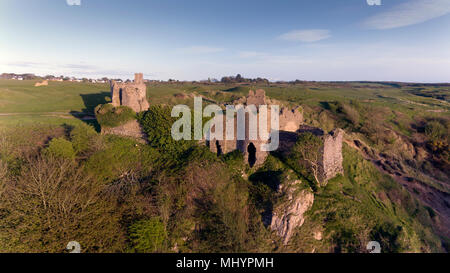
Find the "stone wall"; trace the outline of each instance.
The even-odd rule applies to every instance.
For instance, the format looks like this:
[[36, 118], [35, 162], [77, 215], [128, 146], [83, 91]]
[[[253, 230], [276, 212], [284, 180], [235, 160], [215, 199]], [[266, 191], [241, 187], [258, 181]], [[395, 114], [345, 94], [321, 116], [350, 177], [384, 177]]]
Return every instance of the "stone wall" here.
[[[209, 145], [210, 151], [219, 155], [229, 153], [238, 150], [242, 152], [244, 156], [245, 161], [249, 163], [252, 167], [260, 165], [264, 162], [269, 153], [261, 150], [261, 146], [268, 143], [269, 141], [260, 139], [259, 137], [255, 140], [250, 140], [249, 123], [249, 116], [250, 115], [246, 114], [245, 119], [245, 125], [246, 131], [244, 140], [237, 140], [237, 116], [235, 116], [234, 121], [234, 140], [226, 140], [226, 136], [227, 132], [226, 127], [226, 119], [224, 116], [223, 127], [223, 135], [221, 138], [224, 140], [220, 140], [213, 138], [209, 141], [207, 141], [207, 145]], [[215, 132], [214, 125], [210, 130], [211, 134]], [[270, 128], [268, 124], [268, 133], [270, 132]], [[270, 124], [270, 116], [268, 122]], [[254, 156], [254, 160], [252, 159]], [[258, 124], [259, 126], [259, 119]]]
[[321, 180], [325, 182], [335, 177], [340, 174], [344, 174], [343, 163], [342, 146], [344, 134], [344, 131], [340, 129], [333, 130], [328, 135], [324, 136], [324, 140], [322, 160], [322, 165]]
[[342, 142], [343, 144], [344, 131], [339, 128], [328, 133], [326, 133], [320, 128], [303, 125], [297, 132], [280, 132], [280, 146], [279, 151], [283, 153], [285, 156], [289, 156], [300, 134], [310, 133], [321, 139], [322, 144], [320, 149], [319, 166], [320, 166], [319, 173], [319, 179], [321, 184], [326, 184], [326, 182], [340, 174], [344, 173], [343, 167]]
[[280, 114], [279, 122], [280, 124], [280, 131], [292, 132], [296, 132], [304, 122], [303, 113], [301, 112], [299, 107], [298, 107], [294, 109], [289, 109], [285, 107], [281, 109]]
[[[261, 146], [269, 143], [269, 141], [260, 139], [254, 140], [250, 140], [249, 123], [249, 116], [246, 114], [245, 122], [246, 134], [245, 140], [237, 140], [237, 116], [234, 120], [234, 140], [225, 140], [226, 132], [226, 122], [224, 117], [224, 125], [223, 123], [224, 133], [223, 140], [212, 139], [206, 142], [211, 151], [219, 155], [228, 153], [237, 150], [241, 151], [244, 155], [245, 160], [253, 167], [263, 164], [269, 153], [261, 150]], [[299, 108], [289, 109], [285, 107], [280, 110], [280, 131], [294, 132], [298, 130], [301, 124], [303, 124], [303, 115]], [[251, 91], [248, 96], [240, 99], [234, 102], [235, 105], [255, 105], [257, 108], [262, 105], [266, 105], [269, 100], [266, 98], [264, 90]], [[271, 131], [271, 111], [270, 106], [268, 108], [267, 129], [268, 135]], [[213, 126], [210, 131], [214, 132]], [[258, 127], [259, 129], [259, 118], [258, 120]]]
[[255, 91], [250, 90], [246, 102], [247, 105], [254, 105], [257, 107], [259, 107], [261, 105], [266, 105], [265, 91], [261, 89]]
[[116, 107], [119, 106], [127, 106], [134, 110], [137, 113], [148, 110], [149, 106], [146, 96], [146, 86], [144, 82], [142, 73], [136, 73], [134, 82], [128, 83], [120, 83], [115, 81], [111, 81], [111, 91], [112, 105]]

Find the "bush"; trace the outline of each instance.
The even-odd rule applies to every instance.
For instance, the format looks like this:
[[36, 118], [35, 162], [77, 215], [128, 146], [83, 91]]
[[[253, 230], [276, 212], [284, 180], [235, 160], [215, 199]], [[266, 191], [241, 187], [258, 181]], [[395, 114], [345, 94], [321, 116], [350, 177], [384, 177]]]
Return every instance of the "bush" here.
[[388, 253], [397, 253], [402, 251], [402, 245], [401, 238], [403, 231], [402, 227], [389, 222], [385, 222], [378, 225], [373, 229], [371, 233], [371, 237], [376, 241], [380, 242], [383, 252]]
[[164, 225], [158, 217], [147, 220], [142, 220], [137, 222], [130, 226], [129, 231], [131, 240], [136, 251], [142, 253], [147, 253], [162, 252], [166, 250], [165, 243], [168, 236]]
[[99, 124], [103, 127], [113, 128], [124, 124], [131, 120], [136, 119], [136, 113], [130, 108], [126, 106], [122, 106], [116, 107], [110, 104], [103, 104], [105, 105], [100, 105], [96, 107], [95, 111], [97, 120]]
[[447, 131], [445, 127], [440, 122], [436, 121], [429, 121], [425, 127], [425, 133], [428, 138], [433, 141], [435, 141], [443, 139], [446, 135]]
[[222, 160], [229, 166], [234, 169], [238, 169], [242, 168], [243, 165], [244, 167], [244, 156], [242, 152], [238, 150], [236, 150], [221, 156], [223, 157], [222, 158]]
[[171, 131], [172, 126], [176, 119], [171, 116], [171, 108], [164, 106], [151, 106], [148, 111], [140, 114], [138, 118], [141, 124], [144, 131], [147, 135], [149, 144], [153, 147], [170, 154], [179, 153], [188, 149], [193, 145], [189, 142], [184, 140], [176, 141], [172, 138]]
[[63, 138], [56, 138], [51, 140], [48, 147], [44, 150], [44, 154], [49, 156], [53, 156], [58, 158], [69, 159], [74, 159], [75, 157], [75, 151], [71, 142]]
[[87, 170], [94, 175], [97, 179], [99, 181], [107, 183], [117, 179], [124, 174], [139, 173], [146, 175], [153, 169], [160, 157], [160, 156], [156, 150], [146, 145], [139, 144], [135, 141], [131, 139], [123, 138], [116, 136], [108, 136], [103, 139], [106, 141], [104, 149], [96, 152], [90, 157], [86, 164]]
[[182, 158], [185, 163], [194, 162], [203, 163], [201, 162], [210, 163], [218, 161], [216, 154], [211, 152], [208, 147], [196, 145], [191, 147], [186, 151], [182, 157]]
[[316, 190], [318, 186], [325, 186], [320, 184], [320, 166], [319, 162], [321, 154], [320, 153], [320, 149], [323, 144], [320, 138], [311, 133], [307, 132], [309, 133], [300, 134], [298, 139], [292, 150], [291, 155], [287, 158], [287, 162], [293, 170], [308, 180], [312, 189]]
[[9, 181], [0, 199], [0, 246], [1, 252], [22, 253], [61, 253], [69, 241], [76, 239], [81, 244], [83, 253], [100, 252], [123, 252], [126, 246], [125, 242], [126, 232], [121, 231], [120, 212], [113, 201], [104, 194], [105, 187], [96, 183], [95, 178], [86, 173], [83, 167], [72, 161], [50, 157], [33, 156], [24, 160], [24, 167], [14, 179]]
[[78, 125], [71, 130], [70, 134], [70, 138], [74, 149], [77, 154], [85, 151], [91, 148], [95, 143], [95, 139], [97, 135], [97, 134], [94, 128], [88, 125], [83, 123], [83, 124]]
[[349, 105], [343, 103], [342, 106], [342, 111], [345, 115], [346, 119], [348, 119], [355, 127], [359, 126], [360, 117], [359, 113], [356, 109]]

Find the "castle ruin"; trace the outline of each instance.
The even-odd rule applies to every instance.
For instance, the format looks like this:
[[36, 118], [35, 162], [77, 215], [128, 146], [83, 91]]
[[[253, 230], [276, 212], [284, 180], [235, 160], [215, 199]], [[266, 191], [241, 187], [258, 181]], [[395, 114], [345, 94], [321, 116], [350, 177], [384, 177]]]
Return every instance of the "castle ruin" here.
[[136, 73], [134, 82], [120, 83], [113, 80], [111, 82], [111, 94], [112, 104], [114, 107], [121, 106], [127, 106], [134, 110], [137, 113], [148, 110], [149, 108], [149, 104], [146, 97], [146, 86], [144, 82], [142, 73]]
[[[215, 139], [211, 139], [206, 143], [209, 145], [211, 152], [217, 153], [219, 155], [228, 153], [237, 150], [242, 152], [246, 161], [248, 162], [251, 167], [263, 164], [268, 154], [268, 152], [261, 150], [262, 145], [267, 144], [271, 141], [262, 139], [258, 136], [257, 140], [250, 140], [250, 128], [251, 130], [249, 114], [246, 112], [245, 119], [245, 140], [237, 140], [237, 117], [234, 118], [234, 140], [226, 140], [226, 120], [224, 120], [224, 130], [222, 140]], [[303, 115], [298, 108], [293, 109], [283, 108], [280, 111], [280, 117], [279, 122], [280, 126], [279, 131], [285, 131], [294, 132], [299, 129], [301, 124], [303, 124]], [[235, 105], [254, 105], [258, 111], [259, 107], [267, 104], [267, 102], [264, 90], [258, 90], [254, 91], [250, 90], [248, 96], [234, 102]], [[271, 126], [271, 110], [269, 105], [268, 107], [267, 122], [267, 131], [268, 135], [272, 131]], [[256, 128], [260, 128], [259, 119], [256, 120], [257, 124]], [[211, 128], [211, 132], [214, 133], [215, 127]]]
[[[320, 150], [319, 167], [319, 179], [321, 183], [326, 182], [339, 174], [343, 174], [343, 166], [342, 145], [344, 133], [341, 129], [334, 130], [329, 133], [325, 133], [322, 129], [303, 125], [303, 114], [299, 108], [290, 109], [286, 107], [280, 109], [279, 124], [280, 125], [279, 132], [280, 140], [278, 151], [288, 156], [297, 141], [300, 134], [309, 132], [320, 138], [322, 143]], [[237, 140], [237, 117], [234, 118], [234, 140], [225, 140], [226, 132], [224, 132], [223, 140], [214, 139], [210, 139], [207, 144], [212, 152], [218, 155], [224, 154], [238, 150], [242, 152], [246, 161], [252, 167], [262, 165], [267, 157], [269, 152], [261, 151], [261, 146], [270, 142], [270, 140], [263, 140], [259, 138], [256, 140], [249, 140], [250, 130], [248, 113], [246, 113], [245, 120], [245, 140]], [[264, 90], [257, 90], [256, 92], [250, 91], [248, 97], [240, 99], [233, 104], [255, 105], [258, 110], [261, 105], [266, 105], [270, 100], [266, 98]], [[269, 110], [267, 127], [269, 132], [271, 131], [270, 116]], [[223, 130], [226, 131], [226, 120], [224, 120]], [[214, 133], [214, 127], [211, 127], [211, 133]], [[257, 128], [259, 128], [259, 118]]]
[[[343, 144], [344, 131], [341, 129], [336, 129], [328, 133], [324, 132], [321, 128], [313, 127], [303, 125], [297, 132], [299, 134], [310, 133], [320, 138], [322, 145], [320, 146], [319, 157], [319, 173], [318, 178], [320, 183], [324, 183], [340, 174], [344, 173], [343, 167], [342, 142]], [[295, 137], [295, 141], [287, 146], [293, 146], [297, 140]], [[283, 152], [291, 152], [284, 147]]]

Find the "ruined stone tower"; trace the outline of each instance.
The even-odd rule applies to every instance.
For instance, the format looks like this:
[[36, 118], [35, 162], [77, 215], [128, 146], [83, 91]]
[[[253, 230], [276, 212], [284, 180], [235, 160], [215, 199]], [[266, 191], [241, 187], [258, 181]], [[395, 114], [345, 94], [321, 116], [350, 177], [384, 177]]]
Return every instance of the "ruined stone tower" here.
[[340, 174], [344, 174], [343, 163], [342, 147], [343, 143], [344, 131], [341, 129], [336, 129], [332, 131], [327, 134], [321, 128], [307, 126], [303, 126], [298, 130], [297, 134], [307, 133], [311, 133], [317, 137], [321, 138], [322, 144], [319, 153], [320, 153], [319, 162], [319, 173], [318, 178], [320, 183], [324, 183]]
[[111, 91], [112, 105], [116, 107], [119, 106], [127, 106], [134, 110], [137, 113], [148, 110], [149, 106], [148, 102], [146, 98], [146, 86], [144, 82], [142, 73], [136, 73], [134, 82], [128, 83], [120, 83], [115, 81], [111, 81]]
[[343, 163], [343, 159], [342, 150], [344, 131], [340, 129], [337, 129], [332, 131], [327, 135], [323, 138], [324, 142], [323, 149], [321, 167], [321, 179], [325, 182], [335, 177], [339, 174], [344, 174]]
[[[224, 133], [223, 140], [212, 139], [207, 142], [211, 151], [219, 155], [228, 153], [237, 150], [242, 152], [246, 161], [251, 167], [263, 164], [269, 153], [261, 150], [262, 145], [270, 143], [270, 140], [264, 140], [259, 137], [255, 140], [250, 140], [250, 121], [248, 112], [245, 117], [245, 140], [237, 140], [237, 118], [235, 115], [234, 124], [234, 140], [226, 140], [226, 122], [224, 118]], [[303, 124], [303, 115], [298, 108], [293, 109], [283, 108], [280, 111], [280, 117], [279, 122], [280, 126], [279, 131], [285, 131], [294, 132], [299, 129], [300, 125]], [[250, 90], [248, 96], [234, 102], [235, 105], [254, 105], [259, 112], [259, 107], [267, 104], [268, 100], [266, 98], [264, 90], [256, 90], [256, 92]], [[270, 134], [271, 130], [271, 110], [269, 105], [268, 107], [267, 122], [267, 133]], [[260, 127], [259, 120], [258, 118], [256, 128]], [[211, 128], [211, 132], [214, 132], [215, 128]]]

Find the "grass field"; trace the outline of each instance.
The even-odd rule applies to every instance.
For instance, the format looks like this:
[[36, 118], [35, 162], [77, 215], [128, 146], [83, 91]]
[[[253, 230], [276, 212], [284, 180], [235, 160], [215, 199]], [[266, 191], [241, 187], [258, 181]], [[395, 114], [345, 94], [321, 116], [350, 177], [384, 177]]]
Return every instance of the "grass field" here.
[[[356, 101], [361, 104], [382, 107], [388, 107], [393, 110], [401, 112], [410, 118], [417, 116], [449, 116], [450, 103], [446, 94], [450, 93], [449, 87], [430, 86], [408, 87], [400, 88], [396, 86], [382, 83], [304, 83], [295, 85], [285, 84], [254, 85], [250, 84], [211, 84], [189, 83], [151, 83], [147, 89], [147, 96], [150, 104], [166, 104], [170, 105], [183, 104], [192, 105], [193, 95], [200, 95], [212, 102], [222, 103], [231, 102], [247, 94], [249, 90], [264, 89], [269, 97], [279, 100], [291, 105], [301, 105], [313, 107], [323, 107], [324, 102], [340, 101], [345, 102]], [[0, 126], [7, 127], [19, 124], [61, 124], [69, 122], [73, 122], [93, 115], [93, 110], [98, 105], [110, 101], [109, 84], [76, 83], [72, 82], [50, 82], [49, 86], [34, 87], [35, 81], [0, 80]], [[95, 124], [95, 122], [86, 118], [86, 122]], [[433, 97], [433, 93], [438, 95]]]
[[[152, 83], [147, 85], [147, 97], [151, 105], [167, 105], [186, 104], [192, 106], [194, 96], [202, 96], [205, 103], [226, 104], [247, 95], [249, 90], [264, 89], [268, 97], [279, 104], [302, 107], [306, 124], [327, 129], [342, 128], [347, 132], [343, 155], [345, 174], [334, 179], [324, 188], [315, 191], [315, 202], [304, 225], [293, 239], [293, 244], [287, 248], [276, 247], [277, 251], [357, 252], [365, 251], [366, 240], [378, 235], [390, 252], [426, 252], [441, 251], [441, 242], [448, 242], [450, 211], [448, 207], [448, 152], [429, 149], [430, 140], [423, 127], [429, 121], [439, 125], [437, 148], [447, 143], [450, 105], [448, 85], [416, 85], [354, 82], [348, 83], [306, 82], [297, 84], [276, 83], [256, 85], [246, 84], [166, 83]], [[93, 130], [82, 123], [92, 124], [99, 131], [99, 127], [94, 117], [94, 107], [111, 101], [108, 84], [73, 83], [69, 82], [50, 82], [50, 86], [34, 87], [35, 81], [0, 80], [0, 150], [11, 169], [19, 174], [22, 155], [45, 150], [51, 146], [53, 138], [64, 144], [85, 143], [88, 149], [76, 157], [80, 164], [86, 164], [86, 170], [98, 171], [95, 176], [99, 180], [105, 174], [112, 174], [111, 181], [121, 179], [120, 173], [113, 170], [133, 171], [136, 166], [151, 166], [163, 158], [162, 172], [172, 160], [164, 159], [163, 154], [169, 154], [165, 146], [158, 152], [150, 145], [140, 146], [129, 139], [92, 133], [82, 135], [83, 130]], [[276, 200], [264, 185], [251, 185], [241, 178], [241, 170], [236, 168], [238, 180], [225, 176], [224, 181], [230, 192], [220, 195], [224, 200], [225, 207], [219, 207], [225, 218], [232, 214], [228, 236], [239, 238], [248, 232], [244, 230], [236, 231], [235, 223], [246, 222], [234, 220], [239, 210], [236, 200], [228, 201], [230, 197], [239, 199], [249, 194], [268, 202]], [[181, 182], [191, 176], [171, 170], [167, 171], [171, 176], [154, 177], [168, 184], [159, 190], [166, 195], [173, 191], [175, 197], [192, 187], [172, 189], [176, 183], [172, 183], [177, 174]], [[180, 213], [173, 221], [175, 241], [179, 219], [200, 219]], [[354, 138], [363, 141], [372, 150], [371, 154], [355, 147]], [[217, 158], [211, 153], [199, 152], [191, 163], [212, 156], [217, 164]], [[199, 170], [194, 169], [197, 177], [215, 177], [215, 172], [198, 175]], [[319, 241], [314, 239], [312, 232], [321, 232], [323, 239]], [[73, 128], [78, 128], [79, 139], [70, 133]], [[184, 152], [175, 157], [182, 162], [186, 160]], [[248, 187], [248, 194], [240, 189], [234, 192], [234, 187]], [[261, 233], [255, 231], [254, 236], [268, 236], [262, 228]], [[206, 239], [205, 247], [211, 251], [215, 249]], [[175, 211], [166, 215], [175, 214], [179, 212], [178, 202]], [[255, 246], [266, 250], [265, 243]], [[383, 157], [384, 165], [375, 164]], [[288, 168], [280, 161], [276, 161], [283, 168]], [[159, 123], [151, 118], [149, 123]], [[164, 124], [164, 128], [170, 128], [170, 124]], [[195, 186], [205, 181], [196, 181]], [[277, 168], [268, 170], [278, 172]], [[261, 205], [255, 200], [256, 207]]]

